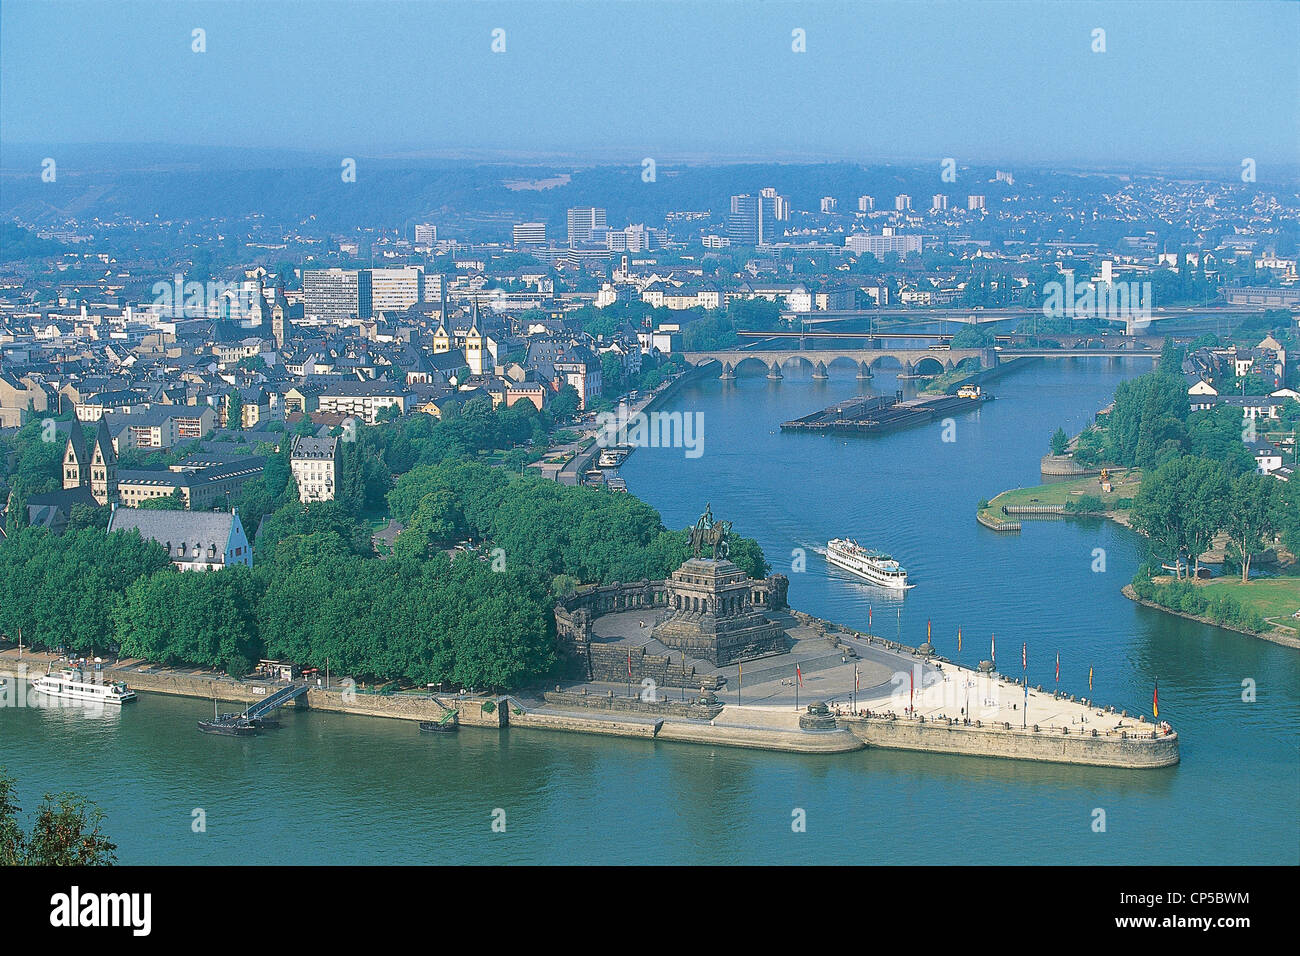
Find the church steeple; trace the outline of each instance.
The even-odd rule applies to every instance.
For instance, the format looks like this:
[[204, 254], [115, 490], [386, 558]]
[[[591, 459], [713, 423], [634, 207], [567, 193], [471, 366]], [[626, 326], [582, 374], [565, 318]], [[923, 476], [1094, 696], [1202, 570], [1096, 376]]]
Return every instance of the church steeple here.
[[117, 457], [105, 420], [100, 418], [90, 462], [90, 485], [92, 494], [102, 506], [116, 499], [118, 491], [118, 484], [116, 471]]
[[90, 485], [90, 454], [80, 422], [74, 419], [65, 451], [63, 467], [63, 488], [67, 490]]

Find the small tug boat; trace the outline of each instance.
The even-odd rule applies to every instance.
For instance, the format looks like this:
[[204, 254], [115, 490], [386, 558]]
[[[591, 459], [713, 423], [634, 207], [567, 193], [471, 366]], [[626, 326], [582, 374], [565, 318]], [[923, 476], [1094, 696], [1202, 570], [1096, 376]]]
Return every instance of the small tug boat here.
[[258, 720], [234, 713], [217, 714], [217, 704], [214, 699], [214, 718], [210, 720], [201, 720], [197, 722], [199, 731], [207, 734], [244, 737], [258, 735], [260, 731]]
[[419, 726], [420, 732], [448, 734], [455, 733], [458, 729], [459, 720], [457, 711], [451, 709], [440, 721], [420, 721]]

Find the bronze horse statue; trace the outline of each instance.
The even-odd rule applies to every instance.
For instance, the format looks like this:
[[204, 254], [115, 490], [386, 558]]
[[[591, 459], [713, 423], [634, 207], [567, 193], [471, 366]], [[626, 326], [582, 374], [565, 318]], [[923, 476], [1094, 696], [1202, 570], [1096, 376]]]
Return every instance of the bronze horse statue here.
[[703, 548], [711, 546], [714, 559], [726, 559], [729, 554], [729, 546], [726, 538], [732, 527], [731, 521], [713, 521], [710, 507], [706, 505], [706, 511], [691, 530], [690, 545], [693, 557], [700, 558]]

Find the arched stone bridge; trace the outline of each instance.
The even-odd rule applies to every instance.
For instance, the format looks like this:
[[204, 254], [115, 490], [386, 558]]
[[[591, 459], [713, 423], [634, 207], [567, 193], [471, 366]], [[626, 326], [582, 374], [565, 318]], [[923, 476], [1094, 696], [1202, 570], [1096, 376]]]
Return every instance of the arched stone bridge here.
[[813, 378], [827, 378], [833, 366], [851, 364], [859, 378], [870, 378], [874, 369], [895, 364], [904, 375], [939, 374], [949, 370], [966, 358], [979, 358], [984, 369], [998, 365], [998, 352], [993, 349], [961, 349], [936, 350], [922, 349], [840, 349], [810, 350], [806, 349], [762, 351], [726, 350], [683, 352], [682, 357], [695, 366], [717, 361], [722, 366], [720, 378], [733, 378], [740, 367], [748, 363], [757, 363], [767, 368], [768, 378], [782, 378], [782, 369], [792, 364], [804, 363], [813, 369]]

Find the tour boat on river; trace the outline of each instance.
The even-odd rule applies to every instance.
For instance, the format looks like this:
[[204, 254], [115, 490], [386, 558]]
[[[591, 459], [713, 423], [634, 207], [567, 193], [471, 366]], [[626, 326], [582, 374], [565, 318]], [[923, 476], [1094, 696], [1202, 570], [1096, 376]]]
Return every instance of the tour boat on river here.
[[119, 681], [105, 682], [87, 679], [79, 668], [64, 669], [57, 675], [50, 673], [32, 679], [32, 686], [35, 691], [52, 697], [118, 705], [136, 700], [136, 694], [127, 688], [126, 683]]
[[892, 589], [903, 590], [915, 586], [907, 584], [907, 572], [888, 554], [863, 548], [851, 539], [832, 539], [827, 546], [827, 557], [830, 562], [851, 572], [879, 586]]

